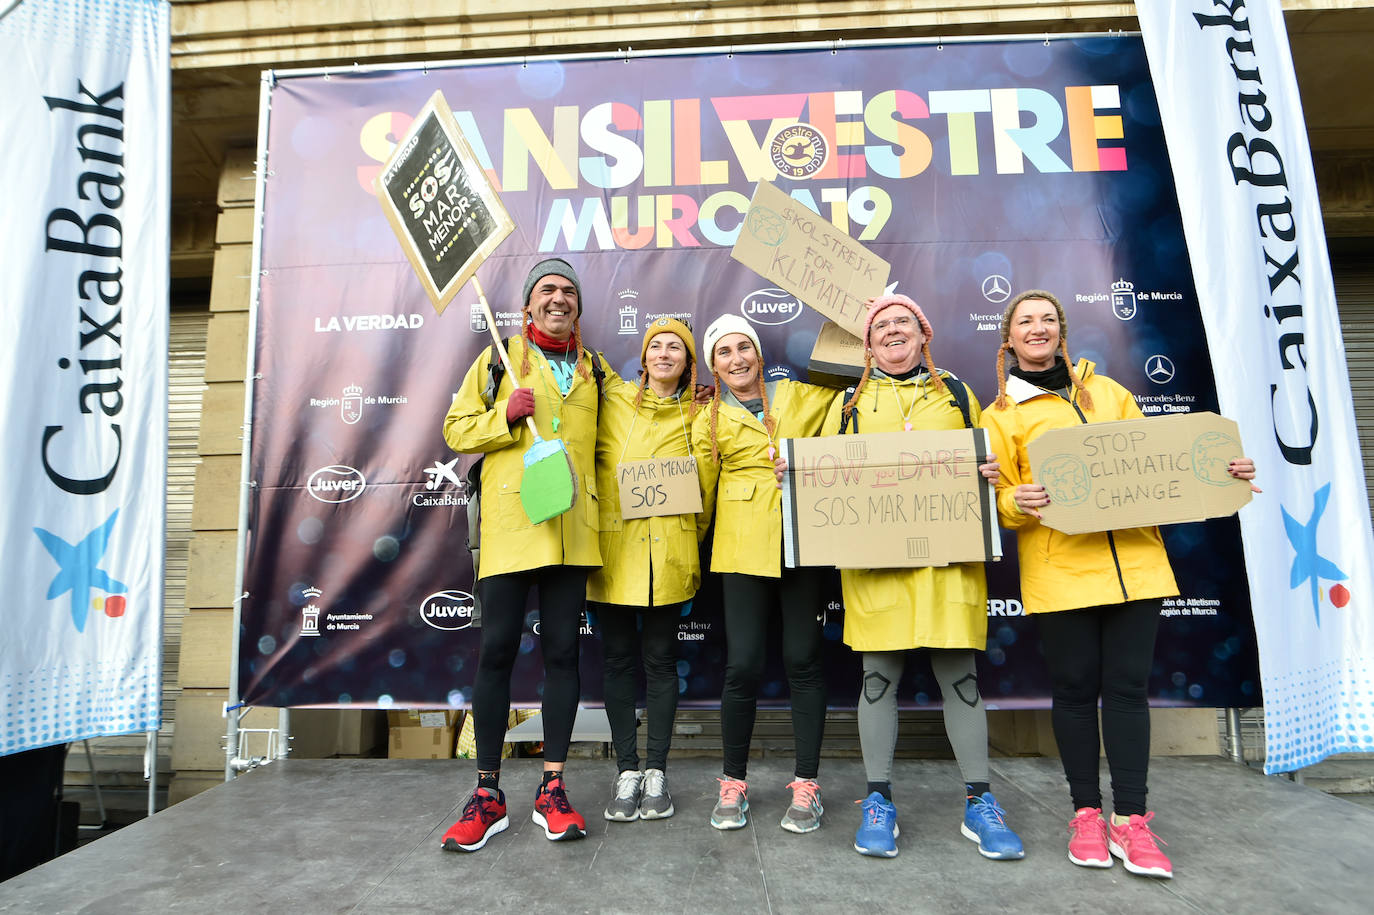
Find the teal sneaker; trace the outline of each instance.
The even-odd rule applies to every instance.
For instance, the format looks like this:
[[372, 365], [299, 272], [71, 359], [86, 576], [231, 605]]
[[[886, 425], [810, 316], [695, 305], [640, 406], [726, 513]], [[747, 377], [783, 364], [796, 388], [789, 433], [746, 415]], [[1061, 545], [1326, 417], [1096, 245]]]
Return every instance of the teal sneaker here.
[[966, 809], [961, 831], [963, 836], [979, 843], [979, 852], [984, 857], [997, 860], [1011, 860], [1023, 858], [1025, 854], [1021, 838], [1005, 824], [1005, 814], [990, 791], [980, 796], [966, 798]]
[[874, 792], [861, 802], [861, 823], [855, 835], [854, 848], [861, 854], [870, 856], [897, 857], [898, 851], [895, 841], [899, 833], [895, 806], [878, 792]]

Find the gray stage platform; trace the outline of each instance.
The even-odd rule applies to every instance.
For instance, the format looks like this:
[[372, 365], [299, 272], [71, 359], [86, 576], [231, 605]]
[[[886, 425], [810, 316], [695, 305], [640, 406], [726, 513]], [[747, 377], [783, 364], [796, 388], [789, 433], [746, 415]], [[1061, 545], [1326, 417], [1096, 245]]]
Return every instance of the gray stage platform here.
[[502, 779], [511, 800], [512, 827], [475, 855], [442, 852], [438, 842], [476, 776], [470, 761], [291, 760], [270, 764], [0, 885], [0, 912], [46, 913], [255, 912], [825, 912], [1164, 913], [1370, 912], [1374, 893], [1374, 811], [1219, 759], [1156, 759], [1152, 769], [1152, 797], [1177, 875], [1171, 882], [1130, 876], [1119, 864], [1109, 870], [1080, 870], [1066, 859], [1067, 796], [1057, 759], [994, 759], [994, 789], [1029, 849], [1022, 862], [987, 862], [959, 832], [960, 801], [957, 771], [952, 761], [898, 760], [894, 779], [902, 830], [897, 859], [868, 859], [851, 850], [864, 776], [859, 761], [824, 759], [821, 772], [827, 814], [821, 831], [800, 837], [779, 829], [790, 759], [751, 761], [751, 826], [719, 833], [706, 822], [715, 797], [716, 760], [673, 759], [669, 772], [678, 814], [667, 821], [610, 824], [600, 817], [614, 773], [606, 760], [573, 760], [569, 765], [569, 795], [588, 818], [591, 834], [579, 842], [550, 843], [528, 818], [539, 761], [511, 761]]

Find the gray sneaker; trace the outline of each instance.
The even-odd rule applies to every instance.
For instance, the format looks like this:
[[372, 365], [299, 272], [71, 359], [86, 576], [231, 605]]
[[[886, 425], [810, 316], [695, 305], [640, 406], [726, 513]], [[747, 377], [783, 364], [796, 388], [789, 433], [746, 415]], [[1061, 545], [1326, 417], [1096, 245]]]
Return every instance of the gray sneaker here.
[[748, 803], [746, 794], [747, 786], [745, 781], [720, 776], [720, 790], [719, 799], [711, 814], [710, 822], [713, 827], [722, 830], [730, 830], [742, 828], [747, 824]]
[[642, 787], [642, 796], [639, 808], [639, 816], [645, 820], [671, 817], [675, 811], [666, 783], [666, 775], [662, 769], [650, 768], [645, 771]]
[[604, 818], [609, 821], [628, 822], [638, 819], [640, 815], [639, 807], [643, 776], [638, 770], [627, 770], [619, 773], [614, 784], [615, 796], [604, 811]]
[[792, 791], [793, 799], [780, 824], [783, 829], [796, 833], [806, 833], [820, 828], [823, 809], [821, 802], [819, 786], [815, 780], [797, 778], [787, 786]]

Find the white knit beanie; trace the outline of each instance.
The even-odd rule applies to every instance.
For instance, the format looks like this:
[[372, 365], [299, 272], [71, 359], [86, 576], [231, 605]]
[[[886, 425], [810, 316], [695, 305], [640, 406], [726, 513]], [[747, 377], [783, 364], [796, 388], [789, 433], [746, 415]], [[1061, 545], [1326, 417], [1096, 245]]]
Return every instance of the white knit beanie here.
[[752, 325], [742, 316], [727, 313], [719, 317], [708, 326], [703, 337], [703, 349], [708, 359], [708, 368], [714, 370], [715, 345], [722, 337], [732, 334], [741, 334], [750, 339], [762, 359], [762, 348], [758, 337]]

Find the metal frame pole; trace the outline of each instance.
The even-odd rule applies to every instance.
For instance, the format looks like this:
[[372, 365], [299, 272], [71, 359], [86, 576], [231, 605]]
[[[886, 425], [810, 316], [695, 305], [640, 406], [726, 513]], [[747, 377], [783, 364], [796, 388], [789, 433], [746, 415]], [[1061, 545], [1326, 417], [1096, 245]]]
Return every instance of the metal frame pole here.
[[150, 818], [156, 811], [156, 798], [158, 779], [158, 748], [159, 732], [155, 729], [147, 732], [147, 743], [145, 751], [145, 778], [148, 782], [147, 809], [147, 814]]
[[1225, 708], [1225, 723], [1228, 753], [1232, 762], [1241, 765], [1245, 765], [1244, 748], [1241, 726], [1241, 710], [1237, 708]]
[[228, 695], [225, 711], [225, 782], [235, 778], [233, 762], [237, 754], [239, 709], [241, 705], [238, 688], [239, 644], [243, 601], [248, 595], [244, 590], [247, 542], [252, 490], [256, 484], [250, 478], [250, 467], [253, 399], [256, 376], [256, 336], [260, 294], [262, 228], [267, 164], [267, 139], [270, 114], [270, 92], [276, 81], [272, 71], [263, 71], [261, 79], [258, 140], [255, 163], [254, 225], [251, 261], [251, 289], [246, 366], [244, 415], [242, 442], [240, 498], [237, 528], [235, 590]]

